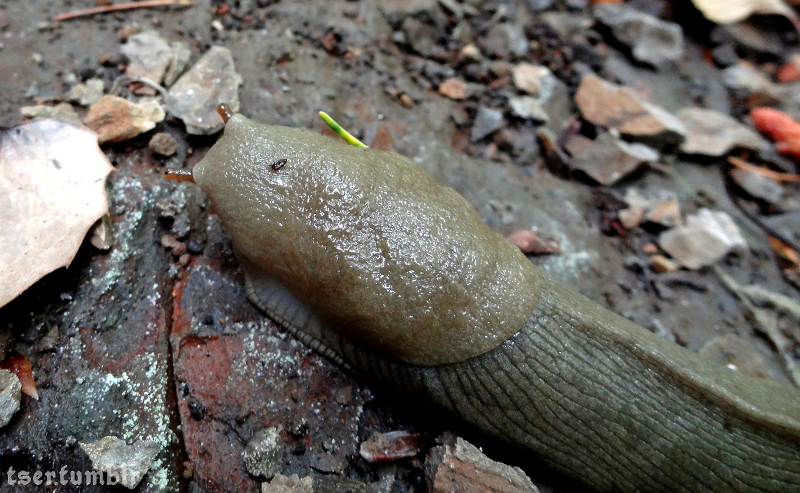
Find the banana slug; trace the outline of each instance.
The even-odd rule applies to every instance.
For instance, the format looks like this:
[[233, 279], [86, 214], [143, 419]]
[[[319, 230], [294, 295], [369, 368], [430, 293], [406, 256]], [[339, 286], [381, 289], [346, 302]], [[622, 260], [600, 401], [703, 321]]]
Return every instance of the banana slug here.
[[394, 389], [462, 420], [482, 432], [532, 452], [549, 465], [601, 491], [788, 491], [800, 492], [800, 391], [775, 382], [751, 379], [726, 368], [709, 365], [689, 351], [664, 340], [543, 275], [520, 251], [487, 227], [467, 201], [450, 188], [439, 185], [413, 161], [394, 153], [355, 147], [306, 130], [257, 124], [240, 115], [221, 115], [227, 120], [224, 134], [192, 171], [192, 180], [204, 190], [228, 232], [246, 278], [246, 291], [251, 301], [307, 345], [364, 378]]

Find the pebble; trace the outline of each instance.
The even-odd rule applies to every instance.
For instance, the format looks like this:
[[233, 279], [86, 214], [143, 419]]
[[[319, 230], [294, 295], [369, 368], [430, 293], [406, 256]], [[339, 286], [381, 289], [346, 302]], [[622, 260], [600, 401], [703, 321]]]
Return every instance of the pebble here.
[[505, 60], [512, 58], [518, 58], [524, 56], [528, 50], [528, 41], [524, 34], [520, 25], [504, 23], [496, 23], [482, 36], [477, 39], [482, 52], [494, 58]]
[[587, 74], [582, 80], [575, 97], [575, 101], [585, 119], [594, 124], [617, 129], [623, 134], [639, 139], [645, 139], [657, 146], [677, 145], [683, 142], [686, 136], [686, 129], [678, 118], [660, 107], [643, 100], [629, 88], [610, 83], [593, 74]]
[[446, 97], [456, 100], [464, 100], [467, 96], [467, 84], [456, 78], [451, 78], [444, 81], [439, 87], [439, 92]]
[[369, 438], [360, 445], [359, 453], [366, 460], [371, 463], [392, 461], [416, 456], [428, 441], [424, 435], [402, 431], [393, 431], [386, 433], [374, 432]]
[[513, 97], [509, 99], [509, 105], [514, 115], [523, 119], [530, 119], [536, 122], [543, 123], [548, 123], [550, 120], [547, 113], [536, 98], [529, 96], [524, 96], [520, 97]]
[[318, 453], [310, 456], [308, 462], [310, 467], [320, 472], [330, 474], [342, 474], [348, 466], [348, 463], [346, 459], [336, 454], [328, 453]]
[[155, 128], [156, 124], [164, 120], [165, 112], [156, 99], [145, 99], [138, 103], [133, 103], [117, 96], [105, 95], [90, 108], [83, 121], [86, 126], [98, 133], [98, 144], [123, 142]]
[[594, 180], [603, 185], [610, 185], [637, 169], [645, 163], [659, 161], [659, 153], [654, 149], [643, 144], [625, 142], [610, 131], [602, 134], [593, 141], [579, 135], [572, 136], [565, 147], [572, 155], [574, 167], [582, 171]]
[[114, 475], [124, 487], [131, 489], [136, 487], [152, 465], [154, 459], [159, 452], [161, 447], [154, 440], [140, 440], [128, 446], [126, 442], [114, 436], [106, 436], [96, 442], [90, 443], [79, 442], [80, 447], [90, 458], [93, 469], [104, 472], [109, 475]]
[[531, 230], [520, 230], [513, 233], [507, 237], [509, 241], [520, 249], [523, 253], [535, 255], [561, 253], [562, 251], [557, 241], [553, 240], [545, 240], [539, 237], [537, 233]]
[[708, 209], [702, 209], [695, 214], [687, 217], [686, 225], [677, 227], [662, 233], [658, 240], [660, 247], [682, 265], [692, 270], [711, 265], [719, 260], [734, 249], [746, 249], [747, 245], [738, 228], [729, 215], [720, 211], [712, 211]]
[[312, 477], [308, 476], [301, 478], [296, 474], [289, 476], [278, 474], [268, 483], [262, 483], [261, 489], [261, 493], [314, 493]]
[[85, 84], [77, 84], [72, 87], [66, 97], [66, 99], [82, 106], [90, 106], [98, 101], [102, 98], [104, 91], [104, 82], [100, 79], [93, 78], [86, 81]]
[[269, 427], [256, 432], [247, 444], [244, 453], [244, 461], [248, 473], [254, 476], [259, 476], [270, 479], [281, 471], [283, 465], [284, 451], [283, 443], [280, 440], [279, 430], [274, 427]]
[[488, 108], [482, 105], [478, 110], [471, 133], [470, 138], [472, 142], [476, 142], [493, 133], [499, 129], [504, 125], [503, 115], [501, 111]]
[[529, 63], [521, 63], [511, 67], [512, 79], [516, 87], [520, 90], [534, 96], [539, 95], [542, 91], [542, 78], [551, 72], [546, 67], [534, 65]]
[[177, 41], [171, 43], [170, 47], [172, 51], [172, 56], [170, 64], [164, 76], [164, 84], [169, 88], [185, 70], [191, 57], [192, 52], [188, 44], [184, 42]]
[[120, 50], [129, 60], [126, 73], [133, 77], [145, 77], [157, 83], [161, 83], [173, 59], [173, 51], [169, 44], [154, 30], [150, 30], [129, 36], [126, 43], [121, 46]]
[[599, 3], [594, 10], [594, 15], [602, 23], [609, 27], [615, 38], [630, 47], [633, 57], [637, 60], [659, 68], [670, 62], [675, 62], [681, 58], [683, 54], [684, 43], [682, 29], [678, 24], [661, 20], [627, 5], [619, 3]]
[[454, 492], [465, 493], [539, 493], [537, 489], [526, 474], [519, 468], [491, 460], [476, 447], [459, 437], [454, 438], [446, 437], [444, 445], [432, 448], [426, 457], [425, 466], [425, 479], [430, 493], [450, 493]]
[[415, 52], [424, 57], [429, 58], [436, 54], [441, 48], [437, 46], [436, 41], [438, 35], [438, 31], [435, 27], [420, 21], [413, 17], [407, 17], [402, 24], [402, 31], [405, 35], [406, 42]]
[[178, 144], [174, 137], [168, 133], [164, 132], [160, 132], [153, 135], [148, 144], [148, 147], [156, 154], [167, 157], [174, 155], [177, 152]]
[[69, 103], [61, 103], [55, 106], [41, 105], [29, 106], [25, 106], [20, 109], [20, 112], [23, 117], [33, 120], [46, 119], [52, 119], [74, 123], [81, 124], [80, 118], [73, 108]]
[[21, 396], [21, 384], [18, 378], [13, 372], [4, 369], [0, 369], [0, 428], [6, 426], [19, 409]]
[[780, 203], [784, 190], [782, 185], [773, 179], [762, 174], [750, 170], [738, 168], [731, 169], [731, 176], [736, 183], [748, 194], [752, 197], [759, 199], [772, 205], [776, 205]]
[[226, 102], [235, 114], [239, 109], [239, 101], [238, 88], [242, 81], [242, 77], [235, 69], [230, 50], [224, 47], [214, 46], [187, 72], [170, 88], [167, 98], [167, 105], [171, 113], [183, 121], [189, 134], [196, 135], [210, 135], [223, 128], [224, 123], [216, 111], [216, 106], [222, 102]]
[[687, 137], [679, 149], [684, 153], [714, 157], [720, 157], [725, 155], [736, 148], [745, 148], [753, 150], [767, 149], [768, 143], [757, 133], [728, 115], [713, 110], [694, 107], [686, 107], [677, 112], [677, 116], [686, 128]]
[[629, 188], [626, 193], [624, 200], [628, 204], [628, 208], [619, 211], [619, 217], [621, 222], [626, 229], [631, 229], [645, 222], [652, 222], [667, 227], [681, 226], [682, 222], [679, 203], [677, 197], [673, 191], [659, 190], [643, 195], [637, 189]]
[[777, 92], [775, 86], [768, 77], [748, 64], [743, 62], [725, 69], [721, 72], [723, 84], [730, 89], [742, 90], [746, 91], [763, 99], [770, 100], [778, 98]]

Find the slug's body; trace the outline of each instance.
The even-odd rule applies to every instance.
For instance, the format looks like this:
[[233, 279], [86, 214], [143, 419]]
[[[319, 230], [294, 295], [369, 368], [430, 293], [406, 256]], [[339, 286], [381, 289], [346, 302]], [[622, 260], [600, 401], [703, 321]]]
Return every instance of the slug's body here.
[[237, 114], [228, 122], [224, 135], [193, 171], [195, 182], [205, 190], [231, 236], [246, 275], [248, 295], [252, 301], [307, 344], [359, 374], [423, 400], [500, 439], [528, 449], [550, 465], [602, 491], [800, 491], [800, 391], [773, 382], [749, 379], [725, 368], [706, 365], [692, 353], [663, 340], [540, 274], [517, 249], [486, 227], [466, 201], [451, 189], [436, 184], [416, 163], [395, 154], [353, 147], [304, 130], [258, 125]]

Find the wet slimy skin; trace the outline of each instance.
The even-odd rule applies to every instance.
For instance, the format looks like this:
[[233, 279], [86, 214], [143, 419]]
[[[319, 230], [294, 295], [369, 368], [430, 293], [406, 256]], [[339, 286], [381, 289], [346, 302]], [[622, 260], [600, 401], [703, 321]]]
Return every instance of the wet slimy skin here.
[[206, 192], [229, 233], [245, 274], [249, 299], [308, 345], [352, 371], [440, 409], [497, 438], [529, 450], [548, 464], [602, 491], [800, 491], [800, 391], [774, 382], [748, 378], [728, 369], [703, 363], [695, 354], [666, 341], [544, 276], [512, 245], [484, 225], [472, 207], [453, 190], [435, 183], [416, 163], [400, 155], [356, 147], [304, 130], [257, 124], [240, 115], [231, 116], [221, 138], [193, 170], [194, 181]]

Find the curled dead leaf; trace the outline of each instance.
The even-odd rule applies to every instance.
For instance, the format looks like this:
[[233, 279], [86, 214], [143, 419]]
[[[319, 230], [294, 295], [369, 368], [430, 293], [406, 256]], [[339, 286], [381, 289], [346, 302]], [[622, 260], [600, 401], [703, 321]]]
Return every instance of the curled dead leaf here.
[[98, 146], [96, 133], [84, 127], [54, 120], [40, 120], [11, 129], [0, 136], [0, 243], [3, 247], [0, 251], [0, 306], [5, 305], [43, 276], [56, 269], [70, 264], [90, 227], [108, 211], [108, 205], [105, 190], [105, 178], [114, 169]]
[[745, 19], [754, 14], [776, 14], [785, 16], [790, 20], [797, 30], [798, 19], [796, 13], [785, 3], [781, 0], [692, 0], [692, 2], [699, 11], [708, 19], [718, 24], [724, 24], [737, 22]]

